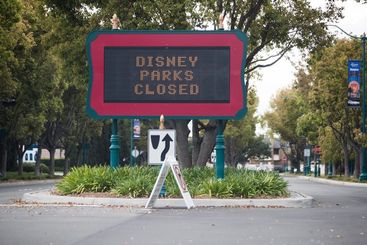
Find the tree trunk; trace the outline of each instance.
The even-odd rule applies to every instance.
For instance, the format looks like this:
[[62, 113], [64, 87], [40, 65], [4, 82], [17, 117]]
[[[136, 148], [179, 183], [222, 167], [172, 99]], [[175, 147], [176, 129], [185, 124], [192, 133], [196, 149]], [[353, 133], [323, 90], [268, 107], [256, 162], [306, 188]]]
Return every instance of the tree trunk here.
[[[299, 159], [301, 159], [301, 157], [299, 157], [299, 152], [297, 150], [297, 144], [291, 144], [290, 146], [291, 150], [291, 154], [290, 158], [291, 162], [291, 170], [297, 169], [297, 172], [301, 171], [300, 170], [300, 164]], [[316, 155], [315, 153], [315, 157], [316, 158]], [[315, 159], [315, 161], [317, 160]]]
[[235, 141], [232, 139], [226, 139], [225, 142], [226, 147], [225, 150], [225, 162], [226, 162], [228, 166], [235, 167], [237, 166], [238, 152], [238, 148], [235, 147]]
[[189, 122], [189, 120], [176, 120], [175, 123], [177, 142], [177, 152], [179, 163], [181, 167], [186, 168], [192, 167], [192, 161], [189, 150], [188, 138], [190, 131], [187, 126]]
[[197, 162], [199, 154], [201, 141], [199, 131], [198, 124], [198, 120], [193, 120], [192, 123], [193, 124], [192, 131], [192, 142], [193, 146], [192, 153], [192, 165], [195, 166]]
[[[20, 177], [23, 173], [23, 155], [25, 151], [25, 149], [23, 152], [23, 148], [22, 145], [18, 144], [17, 145], [17, 151], [18, 167], [18, 175], [20, 175]], [[27, 147], [25, 146], [24, 148], [26, 149]]]
[[48, 149], [50, 154], [50, 162], [49, 171], [49, 175], [53, 176], [55, 173], [55, 150], [53, 147], [52, 149]]
[[336, 161], [332, 161], [332, 175], [335, 176], [336, 176], [337, 172], [336, 173], [337, 165]]
[[19, 154], [18, 155], [18, 175], [20, 175], [20, 177], [23, 173], [23, 154], [21, 153]]
[[66, 158], [65, 156], [64, 168], [63, 171], [63, 175], [66, 176], [70, 170], [70, 158]]
[[38, 178], [39, 177], [41, 172], [40, 169], [40, 162], [42, 151], [42, 149], [40, 145], [38, 147], [38, 151], [36, 155], [35, 171], [35, 174]]
[[361, 169], [360, 170], [361, 164], [360, 165], [361, 161], [361, 152], [359, 148], [359, 150], [355, 150], [356, 159], [355, 162], [354, 174], [354, 178], [358, 179], [360, 175]]
[[216, 143], [216, 132], [217, 134], [216, 125], [216, 121], [212, 120], [210, 120], [206, 129], [205, 132], [200, 148], [199, 157], [198, 155], [197, 165], [201, 167], [205, 166], [213, 150]]
[[349, 169], [349, 154], [348, 147], [347, 143], [343, 143], [343, 152], [344, 168], [344, 175], [345, 177], [349, 177], [350, 176]]
[[80, 142], [77, 147], [77, 156], [76, 154], [77, 158], [76, 161], [76, 165], [78, 168], [81, 164], [82, 153], [81, 155], [82, 151], [82, 145]]
[[3, 145], [3, 147], [1, 149], [1, 171], [2, 177], [6, 177], [7, 167], [7, 150], [5, 145]]
[[70, 170], [70, 155], [71, 147], [66, 147], [65, 150], [65, 156], [64, 167], [63, 172], [64, 176], [66, 176]]

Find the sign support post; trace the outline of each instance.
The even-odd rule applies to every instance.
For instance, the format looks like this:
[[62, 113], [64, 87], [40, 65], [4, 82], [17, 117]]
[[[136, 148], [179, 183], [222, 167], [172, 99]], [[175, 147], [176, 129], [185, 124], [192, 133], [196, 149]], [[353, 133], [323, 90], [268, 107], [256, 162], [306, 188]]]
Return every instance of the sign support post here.
[[[110, 150], [110, 165], [113, 169], [117, 168], [119, 164], [119, 160], [120, 146], [118, 132], [118, 122], [116, 118], [112, 119], [112, 131], [110, 140], [111, 144], [109, 148]], [[116, 14], [114, 14], [112, 20], [111, 18], [112, 25], [112, 29], [114, 30], [118, 30], [119, 28], [120, 21]]]
[[133, 126], [134, 128], [134, 121], [135, 120], [131, 119], [131, 124], [130, 141], [130, 165], [131, 167], [135, 166], [135, 156], [134, 158], [132, 151], [133, 153], [134, 147], [134, 134], [133, 130], [134, 132]]
[[[215, 164], [216, 172], [216, 178], [219, 179], [224, 179], [224, 154], [225, 148], [224, 141], [224, 137], [223, 133], [224, 129], [224, 121], [222, 120], [218, 120], [217, 123], [217, 133], [215, 151], [216, 149], [216, 160]], [[224, 19], [223, 15], [220, 15], [219, 20], [219, 30], [224, 30], [224, 26], [223, 23]]]
[[308, 175], [309, 171], [310, 173], [310, 148], [308, 147], [310, 147], [308, 144], [304, 150], [304, 155], [306, 162], [305, 160], [304, 169], [304, 174], [305, 176]]
[[218, 120], [217, 124], [217, 128], [216, 147], [215, 146], [216, 154], [216, 161], [215, 165], [216, 171], [216, 178], [219, 179], [223, 179], [224, 177], [224, 152], [225, 148], [224, 141], [224, 137], [223, 133], [224, 129], [224, 121], [222, 120]]
[[112, 132], [110, 141], [111, 143], [110, 148], [109, 146], [110, 152], [110, 166], [115, 169], [116, 168], [118, 167], [119, 163], [119, 156], [120, 148], [118, 132], [118, 123], [117, 119], [112, 119]]
[[163, 188], [165, 180], [168, 174], [169, 169], [171, 169], [182, 196], [186, 205], [187, 209], [194, 208], [195, 206], [192, 199], [182, 174], [178, 163], [174, 157], [170, 156], [164, 161], [164, 162], [161, 167], [160, 171], [154, 186], [149, 198], [145, 206], [145, 208], [153, 208], [156, 201], [160, 196], [160, 190]]
[[[161, 188], [159, 193], [159, 197], [165, 197], [166, 195], [166, 188], [165, 181], [163, 181], [163, 184]], [[160, 124], [159, 128], [160, 130], [164, 130], [165, 129], [164, 122], [164, 116], [163, 113], [160, 117]]]

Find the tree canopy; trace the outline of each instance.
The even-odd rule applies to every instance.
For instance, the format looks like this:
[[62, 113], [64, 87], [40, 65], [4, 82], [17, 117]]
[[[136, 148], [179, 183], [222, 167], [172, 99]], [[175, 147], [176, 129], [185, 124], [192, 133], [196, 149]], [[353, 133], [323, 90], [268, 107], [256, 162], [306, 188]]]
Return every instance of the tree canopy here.
[[[357, 109], [354, 110], [347, 107], [347, 90], [348, 86], [347, 79], [347, 61], [351, 59], [355, 60], [359, 58], [361, 51], [360, 43], [356, 40], [349, 40], [343, 39], [337, 40], [331, 45], [313, 54], [308, 60], [308, 66], [300, 70], [292, 87], [281, 91], [274, 100], [272, 110], [264, 116], [270, 128], [281, 135], [282, 139], [292, 142], [298, 142], [302, 139], [306, 140], [300, 146], [300, 150], [305, 147], [305, 143], [321, 146], [322, 154], [322, 158], [324, 162], [342, 162], [340, 169], [344, 169], [344, 175], [349, 176], [350, 172], [349, 161], [353, 159], [356, 167], [354, 173], [355, 177], [359, 177], [359, 157], [362, 143], [365, 137], [359, 135], [360, 131], [361, 111]], [[298, 161], [303, 160], [300, 154]], [[290, 100], [286, 104], [286, 98]]]
[[[246, 78], [244, 82], [248, 91], [248, 117], [240, 121], [227, 123], [227, 136], [236, 144], [243, 144], [238, 150], [246, 156], [257, 153], [250, 146], [258, 143], [262, 140], [254, 134], [257, 119], [254, 115], [256, 104], [256, 97], [251, 89], [250, 82], [254, 72], [259, 68], [269, 66], [275, 63], [294, 47], [307, 51], [317, 57], [325, 47], [331, 44], [332, 38], [327, 32], [325, 23], [333, 22], [342, 17], [342, 10], [331, 0], [327, 0], [327, 9], [313, 8], [307, 0], [276, 1], [272, 0], [249, 0], [245, 1], [211, 0], [148, 1], [144, 0], [125, 1], [79, 0], [30, 0], [5, 0], [0, 3], [0, 75], [2, 79], [0, 85], [0, 129], [7, 131], [6, 136], [1, 138], [1, 147], [3, 163], [7, 152], [17, 146], [38, 143], [52, 152], [57, 147], [64, 147], [67, 161], [77, 163], [81, 162], [81, 154], [88, 145], [95, 147], [97, 141], [109, 144], [107, 139], [100, 139], [108, 134], [109, 121], [94, 121], [86, 116], [85, 108], [88, 79], [88, 72], [85, 41], [87, 34], [96, 29], [111, 29], [110, 19], [115, 12], [120, 17], [121, 28], [127, 30], [187, 30], [218, 29], [218, 16], [222, 14], [229, 29], [238, 29], [249, 35], [249, 50], [246, 60]], [[217, 122], [213, 120], [203, 121], [194, 121], [192, 149], [188, 140], [188, 120], [174, 120], [170, 125], [180, 131], [179, 150], [179, 158], [188, 166], [205, 164], [214, 146]], [[303, 126], [297, 126], [296, 118], [308, 113], [305, 108], [312, 105], [298, 99], [300, 92], [293, 98], [292, 92], [286, 92], [274, 103], [286, 107], [288, 111], [284, 115], [296, 120], [285, 123], [291, 127], [283, 132], [291, 142], [291, 132], [305, 133], [310, 137], [310, 128], [317, 127], [306, 123], [312, 115], [305, 116]], [[128, 140], [123, 140], [122, 154], [124, 158], [129, 157]], [[98, 158], [99, 163], [107, 162], [108, 155], [101, 154]], [[9, 159], [15, 163], [17, 157], [10, 153]], [[290, 110], [295, 104], [302, 107], [298, 110]], [[282, 119], [278, 118], [273, 123], [280, 126]], [[125, 120], [120, 127], [126, 128], [129, 123]], [[54, 172], [54, 163], [50, 164], [50, 173]], [[128, 137], [128, 133], [123, 132], [121, 137]], [[147, 120], [146, 125], [152, 124]]]

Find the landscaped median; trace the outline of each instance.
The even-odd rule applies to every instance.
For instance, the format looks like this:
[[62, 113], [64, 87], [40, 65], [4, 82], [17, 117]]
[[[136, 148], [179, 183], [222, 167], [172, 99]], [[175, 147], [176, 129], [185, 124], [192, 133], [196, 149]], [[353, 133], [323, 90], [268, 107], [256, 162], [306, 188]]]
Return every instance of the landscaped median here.
[[[70, 205], [105, 205], [135, 207], [144, 207], [158, 175], [159, 168], [149, 167], [124, 167], [113, 170], [108, 167], [92, 167], [85, 166], [78, 168], [74, 168], [56, 187], [55, 191], [43, 191], [24, 194], [23, 201], [30, 203], [63, 204]], [[215, 180], [213, 169], [205, 168], [191, 168], [182, 171], [189, 190], [197, 207], [311, 207], [313, 198], [296, 193], [290, 193], [287, 189], [287, 182], [276, 173], [230, 169], [226, 169], [224, 180]], [[184, 203], [173, 177], [170, 172], [166, 180], [166, 197], [157, 199], [156, 207], [183, 207]]]
[[[280, 177], [277, 173], [271, 172], [240, 170], [228, 168], [225, 172], [225, 179], [221, 180], [214, 179], [214, 169], [206, 168], [192, 168], [188, 169], [183, 169], [182, 173], [187, 184], [189, 191], [193, 198], [271, 198], [288, 197], [287, 182]], [[84, 166], [79, 168], [75, 168], [57, 185], [56, 192], [61, 195], [82, 195], [86, 193], [106, 193], [120, 197], [138, 198], [143, 197], [149, 197], [159, 172], [159, 168], [149, 167], [124, 167], [114, 170], [108, 167], [94, 167]], [[181, 194], [172, 174], [170, 172], [166, 180], [166, 197], [170, 198], [179, 197]]]

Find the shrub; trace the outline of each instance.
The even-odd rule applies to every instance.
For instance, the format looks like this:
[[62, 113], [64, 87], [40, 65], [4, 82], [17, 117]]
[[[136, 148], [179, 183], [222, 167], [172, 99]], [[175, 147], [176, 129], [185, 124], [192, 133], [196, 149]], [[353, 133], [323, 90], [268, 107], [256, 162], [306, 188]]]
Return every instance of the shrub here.
[[[193, 168], [189, 169], [181, 169], [190, 192], [193, 197], [240, 198], [269, 197], [288, 196], [287, 183], [277, 173], [269, 172], [229, 169], [225, 170], [225, 179], [219, 180], [214, 178], [214, 170], [207, 168]], [[62, 194], [78, 194], [86, 192], [110, 192], [120, 196], [137, 197], [148, 197], [153, 187], [159, 172], [159, 168], [153, 167], [122, 167], [115, 170], [108, 167], [96, 167], [85, 166], [77, 168], [72, 168], [71, 172], [57, 185], [57, 190]], [[180, 196], [180, 192], [173, 175], [170, 171], [166, 179], [167, 197], [176, 197]]]
[[35, 163], [23, 163], [23, 171], [26, 172], [34, 172], [35, 165], [33, 164]]
[[[64, 169], [65, 159], [55, 159], [55, 171], [63, 171]], [[46, 166], [50, 166], [50, 159], [41, 159], [42, 162], [45, 163]]]
[[[33, 163], [23, 163], [23, 171], [26, 172], [34, 172], [35, 170], [35, 164]], [[40, 163], [40, 172], [43, 173], [48, 173], [48, 168], [44, 163]]]
[[18, 175], [18, 172], [7, 172], [6, 177], [0, 178], [1, 181], [16, 180], [42, 180], [51, 178], [55, 178], [52, 176], [47, 175], [49, 174], [42, 174], [39, 176], [35, 176], [34, 172], [23, 172], [23, 174], [22, 175]]
[[57, 190], [64, 194], [79, 194], [87, 192], [105, 192], [110, 191], [113, 184], [113, 170], [108, 167], [97, 167], [84, 166], [77, 168], [72, 168], [70, 173], [66, 176], [64, 178], [57, 186]]
[[139, 197], [148, 197], [154, 185], [156, 178], [158, 174], [158, 168], [142, 167], [123, 167], [118, 169], [114, 172], [115, 176], [114, 186], [112, 189], [112, 193], [116, 194], [120, 196]]

